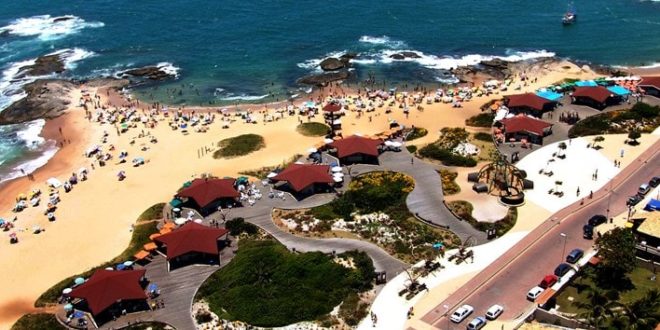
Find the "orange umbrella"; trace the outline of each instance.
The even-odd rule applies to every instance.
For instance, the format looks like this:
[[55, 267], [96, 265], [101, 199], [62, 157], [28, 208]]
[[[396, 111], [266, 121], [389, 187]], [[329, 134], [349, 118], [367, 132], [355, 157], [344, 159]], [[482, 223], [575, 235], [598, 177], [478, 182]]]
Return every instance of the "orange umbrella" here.
[[157, 249], [157, 245], [155, 243], [151, 242], [149, 243], [148, 243], [143, 246], [144, 250], [148, 251], [152, 251]]
[[134, 256], [136, 260], [140, 260], [144, 259], [150, 255], [150, 253], [148, 251], [142, 250], [138, 252], [134, 255]]
[[164, 228], [160, 230], [160, 234], [163, 235], [167, 234], [168, 233], [172, 232], [172, 229], [166, 228]]
[[156, 238], [160, 236], [162, 236], [162, 234], [158, 233], [153, 233], [155, 234], [151, 234], [149, 237], [149, 239], [153, 241]]
[[172, 229], [176, 228], [176, 224], [172, 222], [165, 222], [162, 228], [163, 229]]

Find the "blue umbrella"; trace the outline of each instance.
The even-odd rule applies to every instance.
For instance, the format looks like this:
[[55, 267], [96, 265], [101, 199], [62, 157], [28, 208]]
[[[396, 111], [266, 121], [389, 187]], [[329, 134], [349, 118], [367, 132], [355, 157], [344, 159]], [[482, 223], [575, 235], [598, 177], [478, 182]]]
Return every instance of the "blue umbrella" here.
[[80, 318], [84, 317], [84, 313], [80, 311], [76, 311], [73, 313], [73, 317], [76, 318]]
[[124, 266], [129, 267], [133, 265], [133, 261], [125, 261], [123, 264]]
[[81, 277], [79, 277], [75, 279], [74, 282], [76, 285], [80, 285], [84, 283], [85, 281], [85, 279]]
[[151, 292], [156, 291], [158, 287], [157, 286], [155, 283], [151, 283], [151, 285], [150, 283], [147, 289]]
[[119, 270], [124, 270], [126, 267], [123, 263], [121, 264], [117, 264], [116, 269]]
[[433, 248], [436, 249], [441, 249], [445, 246], [444, 245], [442, 242], [438, 242], [434, 244], [433, 243]]
[[73, 310], [73, 305], [69, 303], [65, 305], [64, 304], [64, 309], [65, 311], [69, 311]]

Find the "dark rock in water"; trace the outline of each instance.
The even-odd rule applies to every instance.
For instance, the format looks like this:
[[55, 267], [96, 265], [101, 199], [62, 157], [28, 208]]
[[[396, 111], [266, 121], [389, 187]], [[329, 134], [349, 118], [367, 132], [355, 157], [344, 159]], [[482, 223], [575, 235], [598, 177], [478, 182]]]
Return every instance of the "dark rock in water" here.
[[420, 58], [422, 57], [418, 54], [414, 52], [407, 51], [403, 51], [403, 52], [396, 53], [389, 56], [390, 58], [398, 60], [403, 60], [407, 58]]
[[128, 75], [128, 76], [144, 78], [152, 80], [158, 80], [156, 81], [165, 80], [174, 77], [174, 76], [164, 71], [160, 68], [156, 66], [149, 66], [147, 67], [139, 68], [127, 70], [122, 72], [122, 76]]
[[67, 81], [59, 80], [38, 80], [34, 82], [26, 85], [23, 88], [27, 94], [26, 97], [14, 103], [0, 113], [0, 125], [23, 123], [29, 121], [42, 118], [53, 118], [62, 114], [67, 108], [71, 101], [67, 97], [70, 91], [75, 88], [75, 84]]
[[0, 32], [0, 37], [8, 37], [10, 34], [11, 33], [7, 30], [3, 30], [5, 31]]
[[327, 58], [323, 60], [320, 64], [321, 69], [324, 71], [335, 71], [343, 68], [347, 65], [346, 64], [345, 62], [339, 59], [330, 57], [332, 58]]
[[53, 19], [53, 22], [59, 22], [71, 20], [75, 17], [71, 16], [62, 16], [60, 17], [55, 17], [57, 18]]
[[349, 61], [357, 57], [358, 55], [358, 54], [353, 52], [349, 52], [344, 54], [339, 57], [342, 61], [346, 60]]
[[491, 76], [496, 79], [502, 80], [511, 75], [510, 64], [512, 63], [496, 58], [494, 59], [480, 62], [479, 66], [481, 67], [482, 72]]
[[65, 71], [65, 66], [61, 56], [63, 54], [52, 54], [38, 57], [33, 65], [26, 66], [21, 68], [21, 72], [17, 77], [32, 76], [40, 76], [47, 75], [55, 73], [60, 73]]
[[305, 76], [296, 81], [301, 84], [317, 86], [322, 87], [333, 81], [344, 80], [350, 77], [350, 72], [345, 70], [341, 71], [324, 73]]
[[[41, 118], [48, 119], [57, 117], [63, 114], [66, 109], [70, 106], [70, 100], [68, 96], [71, 90], [77, 87], [75, 83], [64, 80], [50, 80], [38, 80], [24, 86], [23, 90], [27, 93], [26, 97], [12, 104], [4, 110], [0, 112], [0, 125], [16, 124], [30, 121]], [[128, 80], [112, 79], [100, 79], [87, 82], [86, 85], [92, 87], [99, 86], [120, 88], [128, 84]]]

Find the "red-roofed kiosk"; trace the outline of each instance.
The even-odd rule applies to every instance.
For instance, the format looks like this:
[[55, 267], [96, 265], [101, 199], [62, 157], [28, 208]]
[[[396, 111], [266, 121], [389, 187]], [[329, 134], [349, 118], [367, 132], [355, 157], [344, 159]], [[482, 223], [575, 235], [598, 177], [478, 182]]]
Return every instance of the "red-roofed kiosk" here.
[[226, 245], [229, 231], [225, 229], [213, 228], [193, 222], [188, 222], [181, 227], [169, 233], [159, 236], [154, 239], [165, 252], [168, 263], [168, 271], [174, 269], [195, 263], [214, 264], [220, 264], [219, 251]]
[[589, 106], [601, 110], [611, 105], [621, 104], [622, 100], [621, 96], [616, 95], [606, 88], [602, 86], [586, 86], [584, 87], [576, 87], [574, 91], [571, 95], [572, 99], [572, 103]]
[[519, 115], [514, 117], [504, 119], [500, 121], [501, 127], [504, 132], [506, 141], [513, 139], [520, 141], [525, 138], [529, 143], [543, 144], [543, 138], [551, 134], [553, 124], [524, 115]]
[[301, 196], [313, 194], [320, 191], [330, 191], [334, 181], [329, 173], [330, 166], [326, 165], [306, 164], [297, 164], [295, 163], [290, 165], [276, 176], [271, 179], [275, 181], [286, 182], [286, 186], [294, 193]]
[[383, 142], [381, 139], [375, 139], [354, 135], [349, 137], [337, 140], [331, 143], [330, 146], [336, 150], [336, 154], [342, 164], [364, 163], [369, 164], [378, 164], [378, 156], [380, 155]]
[[539, 96], [533, 93], [525, 93], [523, 94], [518, 94], [505, 96], [505, 104], [509, 109], [511, 111], [517, 113], [525, 113], [533, 115], [540, 118], [544, 112], [551, 111], [553, 110], [557, 103]]
[[220, 179], [218, 178], [199, 178], [192, 181], [190, 185], [177, 193], [175, 196], [183, 201], [183, 206], [192, 208], [196, 210], [201, 214], [205, 216], [215, 212], [219, 206], [235, 205], [240, 195], [234, 186], [236, 181], [231, 178]]
[[638, 86], [642, 88], [646, 94], [660, 98], [660, 76], [645, 76], [647, 77], [642, 77], [641, 81]]

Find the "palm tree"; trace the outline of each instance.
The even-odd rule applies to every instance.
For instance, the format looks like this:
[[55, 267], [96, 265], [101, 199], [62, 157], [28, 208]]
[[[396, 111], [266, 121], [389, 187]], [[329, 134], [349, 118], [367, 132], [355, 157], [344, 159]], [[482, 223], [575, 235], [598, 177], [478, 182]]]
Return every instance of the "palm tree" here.
[[558, 146], [559, 150], [558, 157], [560, 158], [564, 158], [564, 152], [567, 148], [567, 146], [565, 142], [560, 142]]
[[654, 289], [649, 291], [641, 298], [627, 304], [617, 303], [621, 310], [613, 320], [612, 319], [613, 326], [634, 330], [650, 330], [655, 329], [656, 324], [660, 321], [660, 291]]
[[574, 302], [573, 304], [577, 307], [586, 311], [577, 315], [577, 317], [581, 319], [585, 319], [589, 325], [593, 326], [598, 330], [608, 317], [612, 315], [612, 309], [615, 305], [611, 300], [613, 293], [594, 287], [590, 287], [584, 290], [587, 290], [587, 301], [583, 302]]

